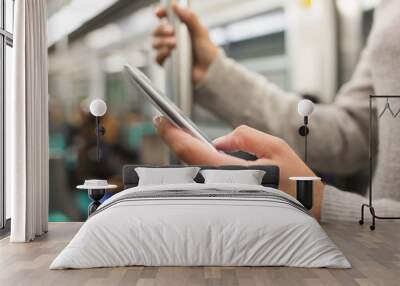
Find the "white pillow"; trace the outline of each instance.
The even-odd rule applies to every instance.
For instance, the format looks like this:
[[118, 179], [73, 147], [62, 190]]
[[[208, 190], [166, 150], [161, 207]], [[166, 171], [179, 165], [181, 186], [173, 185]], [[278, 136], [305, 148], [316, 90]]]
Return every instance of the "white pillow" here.
[[198, 173], [200, 169], [199, 167], [165, 168], [154, 168], [138, 167], [134, 169], [138, 175], [139, 179], [138, 185], [141, 186], [156, 185], [175, 184], [194, 183], [194, 179]]
[[225, 170], [211, 169], [207, 169], [200, 172], [204, 178], [206, 184], [211, 183], [228, 183], [254, 185], [262, 185], [262, 180], [266, 172], [261, 170]]

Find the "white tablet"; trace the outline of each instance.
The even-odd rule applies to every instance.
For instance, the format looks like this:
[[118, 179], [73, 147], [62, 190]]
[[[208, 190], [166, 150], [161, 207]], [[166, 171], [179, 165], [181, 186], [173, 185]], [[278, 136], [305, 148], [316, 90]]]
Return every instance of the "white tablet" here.
[[170, 99], [162, 94], [152, 83], [150, 79], [146, 76], [138, 69], [127, 64], [123, 66], [125, 71], [132, 83], [138, 85], [143, 92], [144, 96], [165, 116], [176, 126], [183, 129], [199, 140], [206, 144], [211, 150], [217, 151], [213, 145], [211, 140], [186, 116], [183, 113]]

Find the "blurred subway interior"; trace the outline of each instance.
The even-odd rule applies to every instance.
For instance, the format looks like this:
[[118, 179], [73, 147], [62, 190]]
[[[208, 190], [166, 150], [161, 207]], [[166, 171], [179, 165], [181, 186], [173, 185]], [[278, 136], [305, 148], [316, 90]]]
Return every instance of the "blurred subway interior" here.
[[[103, 178], [121, 187], [123, 164], [148, 164], [161, 165], [170, 163], [170, 155], [168, 149], [157, 135], [151, 121], [157, 112], [147, 101], [128, 81], [123, 72], [123, 65], [127, 63], [140, 68], [156, 85], [160, 90], [165, 90], [166, 71], [156, 63], [151, 45], [151, 34], [159, 21], [153, 13], [158, 1], [146, 0], [48, 0], [49, 115], [50, 171], [50, 221], [81, 221], [86, 219], [89, 200], [85, 191], [76, 191], [76, 186], [91, 178]], [[373, 22], [373, 10], [380, 1], [373, 0], [193, 0], [189, 4], [209, 29], [212, 40], [220, 46], [228, 56], [282, 88], [301, 94], [317, 102], [326, 103], [332, 102], [340, 85], [349, 80], [365, 44]], [[225, 134], [234, 128], [211, 113], [194, 104], [190, 108], [192, 120], [213, 139]], [[89, 113], [89, 103], [96, 98], [101, 98], [108, 104], [107, 114], [101, 119], [106, 131], [102, 142], [103, 158], [99, 164], [96, 160], [95, 118]], [[352, 189], [364, 189], [362, 173], [344, 177], [326, 175], [337, 186], [352, 186]]]

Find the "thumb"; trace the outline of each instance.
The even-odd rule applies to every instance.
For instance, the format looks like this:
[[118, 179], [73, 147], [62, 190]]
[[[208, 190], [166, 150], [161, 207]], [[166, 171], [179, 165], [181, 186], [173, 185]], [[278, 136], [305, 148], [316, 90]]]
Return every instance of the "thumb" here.
[[176, 155], [184, 162], [188, 164], [203, 165], [211, 165], [215, 166], [222, 165], [241, 165], [246, 164], [246, 161], [223, 154], [210, 149], [210, 148], [194, 137], [174, 125], [167, 119], [163, 117], [156, 117], [153, 121], [157, 129], [158, 133]]
[[219, 150], [230, 152], [235, 151], [244, 151], [255, 155], [259, 158], [272, 158], [274, 153], [284, 144], [283, 140], [279, 138], [270, 135], [249, 127], [247, 126], [240, 126], [234, 130], [234, 131], [227, 135], [219, 138], [214, 141], [214, 146]]
[[181, 6], [175, 3], [171, 6], [174, 12], [179, 18], [183, 23], [185, 23], [191, 34], [194, 36], [201, 34], [204, 30], [204, 28], [197, 16], [193, 11], [187, 8]]

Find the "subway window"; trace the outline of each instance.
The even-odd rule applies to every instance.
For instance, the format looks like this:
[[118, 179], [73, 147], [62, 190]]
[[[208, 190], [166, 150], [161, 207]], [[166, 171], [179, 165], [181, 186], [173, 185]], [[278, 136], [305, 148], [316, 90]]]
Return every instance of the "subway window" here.
[[[282, 6], [279, 5], [270, 9], [258, 11], [250, 15], [240, 17], [209, 27], [210, 35], [211, 39], [224, 51], [227, 56], [233, 59], [248, 69], [265, 77], [271, 82], [284, 89], [291, 89], [287, 62], [286, 37], [286, 25], [285, 12]], [[200, 106], [195, 104], [193, 108], [193, 120], [210, 134], [211, 137], [218, 137], [230, 131], [231, 127], [227, 124]]]

